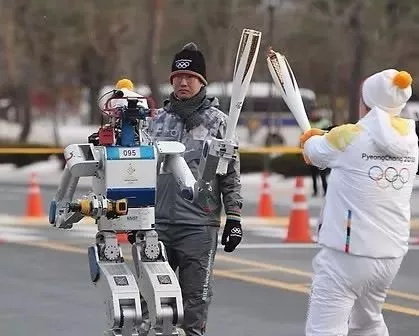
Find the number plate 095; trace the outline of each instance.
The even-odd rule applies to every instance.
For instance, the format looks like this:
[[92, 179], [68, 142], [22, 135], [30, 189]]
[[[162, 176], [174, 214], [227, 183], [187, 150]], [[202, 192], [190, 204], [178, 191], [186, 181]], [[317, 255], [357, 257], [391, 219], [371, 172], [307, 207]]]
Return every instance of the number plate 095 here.
[[135, 158], [140, 158], [140, 148], [120, 148], [119, 151], [119, 157], [120, 159]]

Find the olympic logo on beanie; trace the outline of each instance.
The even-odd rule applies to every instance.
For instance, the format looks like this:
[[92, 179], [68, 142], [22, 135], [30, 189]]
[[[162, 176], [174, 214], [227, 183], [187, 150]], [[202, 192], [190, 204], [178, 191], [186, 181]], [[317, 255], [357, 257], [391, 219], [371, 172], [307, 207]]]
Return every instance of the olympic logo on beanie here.
[[398, 71], [394, 69], [387, 69], [368, 77], [364, 82], [362, 86], [362, 97], [363, 101], [367, 107], [372, 108], [377, 107], [391, 114], [398, 115], [404, 107], [412, 94], [412, 87], [411, 89], [412, 77], [407, 71]]
[[191, 65], [192, 61], [193, 60], [187, 59], [178, 59], [180, 60], [176, 60], [175, 63], [176, 68], [181, 69], [185, 69], [189, 67]]
[[205, 85], [207, 85], [206, 72], [206, 65], [205, 60], [203, 55], [195, 43], [191, 42], [184, 46], [180, 52], [176, 53], [172, 63], [171, 73], [169, 79], [172, 84], [173, 77], [179, 74], [188, 74], [196, 77]]

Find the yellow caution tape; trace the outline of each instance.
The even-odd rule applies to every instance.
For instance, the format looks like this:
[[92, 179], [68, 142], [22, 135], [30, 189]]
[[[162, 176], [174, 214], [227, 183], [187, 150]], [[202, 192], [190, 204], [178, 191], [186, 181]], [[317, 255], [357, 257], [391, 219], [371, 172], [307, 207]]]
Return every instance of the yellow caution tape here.
[[[301, 148], [297, 147], [289, 146], [274, 146], [270, 147], [248, 147], [240, 148], [239, 151], [242, 154], [275, 154], [296, 153], [300, 153], [302, 152]], [[8, 148], [0, 148], [0, 154], [62, 154], [64, 150], [63, 148], [24, 148], [18, 147], [14, 148], [10, 147]]]

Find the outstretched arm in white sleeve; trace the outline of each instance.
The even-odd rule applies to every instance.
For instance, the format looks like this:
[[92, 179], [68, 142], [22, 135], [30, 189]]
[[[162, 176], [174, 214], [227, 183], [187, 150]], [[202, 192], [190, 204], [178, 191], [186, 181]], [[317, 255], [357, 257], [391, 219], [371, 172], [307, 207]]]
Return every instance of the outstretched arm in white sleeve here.
[[318, 167], [321, 169], [329, 168], [333, 168], [337, 165], [337, 160], [341, 153], [345, 151], [355, 138], [360, 134], [362, 130], [360, 126], [356, 124], [347, 124], [333, 128], [331, 131], [323, 135], [314, 135], [307, 137], [301, 136], [304, 141], [303, 146], [303, 153], [306, 159], [309, 163]]

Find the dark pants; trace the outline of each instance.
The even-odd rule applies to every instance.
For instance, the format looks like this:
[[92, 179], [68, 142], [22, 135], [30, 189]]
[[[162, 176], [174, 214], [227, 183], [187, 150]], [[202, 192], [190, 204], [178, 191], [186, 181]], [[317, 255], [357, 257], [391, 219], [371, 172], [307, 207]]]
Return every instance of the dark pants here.
[[316, 196], [318, 193], [317, 181], [317, 177], [320, 175], [321, 180], [324, 193], [325, 194], [326, 194], [327, 188], [327, 176], [330, 172], [330, 169], [326, 168], [328, 169], [321, 170], [317, 167], [312, 165], [310, 165], [310, 169], [313, 183], [313, 196]]
[[217, 247], [217, 241], [218, 227], [194, 225], [161, 225], [155, 225], [159, 238], [165, 245], [169, 263], [173, 269], [179, 271], [179, 281], [182, 293], [184, 308], [184, 322], [182, 327], [187, 336], [201, 336], [205, 334], [208, 311], [212, 296], [212, 284], [214, 260]]

